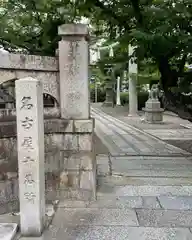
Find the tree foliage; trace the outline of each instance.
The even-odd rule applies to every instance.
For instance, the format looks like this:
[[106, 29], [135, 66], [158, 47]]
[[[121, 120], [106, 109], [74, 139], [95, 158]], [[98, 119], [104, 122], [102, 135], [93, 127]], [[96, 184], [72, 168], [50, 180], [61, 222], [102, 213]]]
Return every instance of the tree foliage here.
[[[185, 68], [185, 63], [191, 61], [192, 51], [192, 0], [129, 0], [109, 1], [94, 0], [91, 16], [92, 16], [92, 21], [101, 26], [104, 32], [108, 31], [109, 38], [120, 42], [121, 46], [126, 50], [128, 43], [137, 46], [136, 54], [139, 61], [146, 60], [154, 64], [158, 69], [161, 75], [161, 80], [160, 82], [165, 94], [164, 99], [164, 103], [167, 108], [177, 113], [182, 117], [192, 120], [192, 111], [191, 104], [186, 104], [186, 102], [192, 101], [192, 99], [186, 100], [183, 91], [188, 93], [191, 89], [191, 77], [186, 77]], [[105, 25], [100, 24], [99, 20], [105, 21]]]
[[165, 101], [167, 108], [178, 113], [183, 117], [192, 120], [192, 109], [190, 104], [186, 104], [182, 93], [191, 91], [191, 82], [190, 77], [186, 77], [185, 68], [185, 63], [191, 61], [192, 51], [192, 0], [90, 0], [13, 0], [1, 0], [0, 23], [0, 44], [11, 51], [15, 51], [21, 49], [33, 54], [54, 55], [58, 40], [57, 29], [60, 24], [79, 21], [82, 16], [89, 18], [95, 36], [101, 37], [102, 36], [113, 42], [118, 41], [120, 45], [113, 60], [115, 64], [120, 62], [126, 64], [128, 60], [127, 53], [128, 43], [137, 46], [135, 54], [140, 62], [146, 61], [157, 68], [161, 75], [161, 85], [165, 93]]
[[49, 55], [55, 55], [55, 51], [58, 45], [58, 26], [65, 23], [69, 23], [81, 19], [77, 16], [76, 11], [77, 11], [74, 5], [71, 1], [63, 0], [8, 0], [4, 1], [1, 1], [0, 9], [0, 43], [5, 49], [13, 52], [22, 51], [32, 54]]

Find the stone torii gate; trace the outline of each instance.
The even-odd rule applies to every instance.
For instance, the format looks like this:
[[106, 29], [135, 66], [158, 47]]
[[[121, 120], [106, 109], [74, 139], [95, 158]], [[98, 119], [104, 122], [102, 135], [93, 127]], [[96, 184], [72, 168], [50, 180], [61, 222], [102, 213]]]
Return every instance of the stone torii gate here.
[[[61, 201], [67, 199], [71, 199], [88, 200], [95, 199], [96, 191], [96, 165], [93, 144], [94, 121], [90, 117], [89, 85], [88, 76], [89, 55], [88, 44], [88, 30], [85, 24], [68, 24], [58, 27], [58, 33], [62, 38], [59, 44], [58, 56], [52, 57], [0, 53], [0, 84], [10, 80], [16, 80], [17, 92], [16, 97], [25, 97], [24, 87], [28, 80], [28, 85], [32, 86], [35, 104], [40, 120], [42, 111], [39, 110], [37, 96], [42, 91], [33, 86], [36, 81], [38, 87], [40, 81], [43, 86], [43, 92], [52, 96], [56, 101], [58, 105], [57, 111], [47, 114], [52, 116], [47, 119], [44, 110], [44, 121], [45, 163], [46, 191], [46, 199], [51, 200], [58, 199]], [[23, 136], [21, 127], [17, 129], [21, 131], [18, 135], [16, 131], [15, 108], [5, 114], [0, 113], [0, 144], [3, 148], [6, 157], [9, 156], [7, 168], [9, 172], [16, 172], [18, 161], [20, 170], [24, 169], [21, 159], [23, 148], [20, 144]], [[41, 224], [36, 220], [36, 228], [31, 228], [27, 225], [23, 226], [23, 235], [40, 235], [42, 229]], [[22, 211], [24, 204], [28, 204], [24, 199], [23, 191], [20, 191], [20, 211]], [[21, 118], [19, 104], [17, 102], [17, 124]], [[44, 184], [38, 179], [33, 179], [35, 184]], [[44, 133], [39, 128], [37, 123], [36, 133]], [[25, 184], [20, 177], [20, 189]], [[8, 147], [7, 141], [11, 143], [12, 149]], [[19, 153], [17, 159], [17, 149]], [[21, 171], [23, 175], [26, 171]], [[38, 170], [40, 175], [42, 171]], [[33, 197], [39, 194], [35, 193]], [[16, 142], [18, 136], [18, 144]], [[6, 166], [6, 162], [2, 163]], [[18, 81], [24, 78], [24, 80]]]

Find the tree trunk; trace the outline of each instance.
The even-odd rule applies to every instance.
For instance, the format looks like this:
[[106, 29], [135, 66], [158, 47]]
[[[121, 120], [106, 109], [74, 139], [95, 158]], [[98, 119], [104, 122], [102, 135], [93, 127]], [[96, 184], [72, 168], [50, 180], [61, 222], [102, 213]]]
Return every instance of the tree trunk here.
[[176, 71], [171, 70], [168, 61], [169, 60], [164, 57], [158, 61], [159, 63], [159, 70], [161, 74], [161, 86], [164, 92], [164, 95], [163, 95], [161, 100], [166, 111], [167, 110], [176, 113], [180, 117], [184, 119], [186, 119], [192, 122], [192, 104], [189, 103], [192, 101], [191, 97], [187, 96], [185, 96], [179, 92], [174, 92], [173, 87], [177, 87], [175, 88], [178, 89], [178, 84], [177, 86], [178, 80], [178, 76], [179, 76]]
[[163, 105], [166, 111], [167, 110], [176, 113], [178, 116], [182, 118], [190, 121], [191, 123], [192, 121], [192, 105], [186, 104], [185, 102], [185, 98], [187, 98], [180, 93], [175, 94], [170, 91], [166, 91], [164, 94], [164, 96], [162, 98]]

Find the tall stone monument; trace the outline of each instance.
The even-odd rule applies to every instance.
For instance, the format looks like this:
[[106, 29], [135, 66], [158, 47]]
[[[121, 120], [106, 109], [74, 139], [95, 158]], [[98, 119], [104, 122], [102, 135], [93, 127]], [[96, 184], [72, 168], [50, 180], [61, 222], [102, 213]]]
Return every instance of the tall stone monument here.
[[22, 79], [16, 81], [16, 100], [17, 122], [17, 134], [18, 154], [19, 176], [20, 216], [21, 232], [23, 236], [40, 236], [43, 230], [45, 214], [45, 183], [44, 160], [44, 137], [43, 102], [43, 89], [42, 82], [29, 77]]
[[73, 129], [64, 136], [64, 157], [62, 165], [63, 167], [60, 177], [61, 181], [61, 188], [66, 189], [70, 197], [83, 200], [84, 199], [94, 199], [96, 192], [96, 162], [93, 142], [94, 120], [90, 118], [90, 103], [89, 90], [88, 71], [89, 61], [88, 40], [89, 38], [87, 26], [83, 24], [64, 24], [58, 28], [58, 33], [62, 38], [59, 44], [59, 63], [60, 85], [60, 103], [62, 121], [66, 122], [66, 124]]
[[60, 81], [60, 95], [61, 113], [61, 117], [65, 119], [88, 119], [90, 116], [89, 88], [88, 73], [89, 60], [88, 55], [88, 30], [85, 24], [63, 24], [58, 29], [58, 34], [63, 38], [59, 43], [59, 59]]
[[158, 99], [158, 95], [159, 89], [158, 91], [157, 85], [153, 85], [149, 93], [149, 98], [145, 104], [145, 108], [143, 108], [143, 110], [145, 114], [144, 119], [146, 122], [153, 123], [161, 123], [163, 120], [163, 114], [164, 108], [163, 110], [160, 106], [160, 101]]

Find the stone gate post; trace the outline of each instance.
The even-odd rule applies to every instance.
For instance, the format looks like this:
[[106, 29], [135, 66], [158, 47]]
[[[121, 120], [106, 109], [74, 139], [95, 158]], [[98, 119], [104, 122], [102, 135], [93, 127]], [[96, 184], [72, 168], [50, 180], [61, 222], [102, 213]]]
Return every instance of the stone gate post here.
[[89, 96], [88, 68], [89, 63], [88, 50], [88, 41], [87, 43], [88, 31], [87, 26], [83, 24], [64, 24], [58, 28], [58, 34], [63, 38], [59, 43], [59, 61], [60, 83], [60, 95], [61, 113], [61, 117], [65, 119], [87, 119], [90, 117]]
[[64, 150], [63, 170], [60, 175], [61, 185], [63, 184], [63, 188], [69, 190], [70, 188], [70, 197], [77, 198], [82, 200], [95, 199], [96, 177], [96, 165], [94, 148], [93, 143], [93, 137], [94, 121], [90, 117], [90, 106], [89, 83], [88, 77], [89, 75], [89, 60], [88, 41], [88, 30], [86, 25], [82, 24], [64, 24], [58, 28], [58, 33], [62, 38], [59, 44], [59, 63], [60, 85], [60, 99], [61, 117], [68, 125], [72, 123], [72, 131], [65, 134], [64, 141]]

